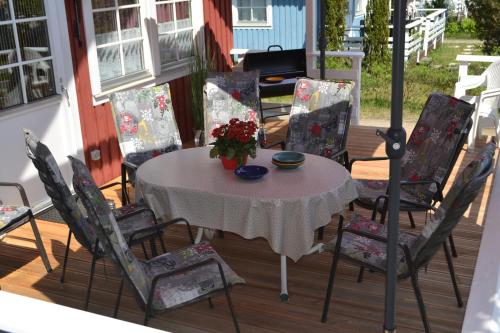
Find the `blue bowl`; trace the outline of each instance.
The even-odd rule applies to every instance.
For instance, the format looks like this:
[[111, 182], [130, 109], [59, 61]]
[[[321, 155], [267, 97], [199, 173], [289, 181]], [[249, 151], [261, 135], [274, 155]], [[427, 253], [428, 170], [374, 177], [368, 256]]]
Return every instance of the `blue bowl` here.
[[268, 173], [268, 169], [266, 167], [255, 165], [245, 165], [239, 167], [235, 169], [234, 174], [243, 179], [248, 180], [254, 180], [258, 179], [262, 177], [266, 174]]
[[274, 154], [272, 157], [272, 159], [280, 164], [297, 164], [305, 161], [305, 156], [303, 153], [290, 151], [284, 151]]

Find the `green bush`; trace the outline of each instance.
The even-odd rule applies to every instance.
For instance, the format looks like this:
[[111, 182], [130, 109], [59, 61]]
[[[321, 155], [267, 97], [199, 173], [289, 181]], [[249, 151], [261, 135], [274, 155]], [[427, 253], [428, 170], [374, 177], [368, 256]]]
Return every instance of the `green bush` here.
[[471, 15], [474, 19], [476, 23], [477, 35], [484, 42], [483, 45], [484, 52], [491, 54], [500, 53], [500, 0], [467, 0], [467, 6]]
[[448, 21], [446, 28], [446, 32], [451, 35], [460, 34], [467, 34], [475, 36], [477, 31], [476, 30], [476, 22], [471, 18], [466, 18], [460, 21], [449, 18]]

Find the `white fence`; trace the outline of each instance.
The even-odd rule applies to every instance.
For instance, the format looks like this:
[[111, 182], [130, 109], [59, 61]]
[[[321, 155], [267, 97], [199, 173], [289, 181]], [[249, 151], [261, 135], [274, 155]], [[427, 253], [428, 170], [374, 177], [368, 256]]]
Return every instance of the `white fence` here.
[[[420, 16], [407, 23], [405, 30], [405, 60], [408, 60], [411, 55], [416, 54], [418, 62], [420, 59], [421, 51], [426, 57], [430, 47], [436, 48], [438, 40], [444, 41], [444, 36], [446, 21], [446, 9], [419, 9], [418, 12]], [[345, 37], [345, 47], [349, 50], [362, 50], [363, 37]], [[389, 36], [389, 48], [392, 48], [393, 38]], [[351, 29], [358, 29], [362, 31], [364, 27], [351, 27]], [[392, 33], [393, 27], [390, 23], [389, 28]]]

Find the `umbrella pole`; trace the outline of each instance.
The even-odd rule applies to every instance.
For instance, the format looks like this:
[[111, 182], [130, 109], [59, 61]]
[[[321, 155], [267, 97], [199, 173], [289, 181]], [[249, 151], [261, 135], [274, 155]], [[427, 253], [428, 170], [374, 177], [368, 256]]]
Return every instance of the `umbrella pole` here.
[[401, 159], [404, 155], [406, 142], [406, 135], [402, 125], [403, 99], [404, 65], [405, 28], [406, 14], [406, 0], [395, 0], [394, 14], [392, 68], [392, 85], [391, 118], [391, 126], [386, 133], [381, 134], [386, 141], [386, 152], [390, 160], [390, 175], [388, 213], [388, 234], [386, 288], [384, 326], [384, 332], [389, 333], [396, 332], [395, 320], [397, 276], [397, 254], [399, 227], [399, 207], [401, 167]]
[[319, 39], [320, 59], [320, 80], [324, 80], [326, 76], [326, 66], [325, 61], [326, 61], [325, 57], [326, 45], [326, 34], [325, 30], [326, 28], [325, 24], [326, 6], [326, 0], [320, 0], [320, 35]]

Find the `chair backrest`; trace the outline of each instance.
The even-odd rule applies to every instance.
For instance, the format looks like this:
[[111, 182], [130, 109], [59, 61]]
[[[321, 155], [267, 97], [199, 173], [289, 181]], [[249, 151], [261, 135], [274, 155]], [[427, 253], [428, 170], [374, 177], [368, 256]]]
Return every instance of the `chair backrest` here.
[[112, 258], [124, 275], [134, 288], [141, 304], [146, 304], [151, 284], [151, 280], [149, 278], [143, 263], [137, 259], [129, 247], [118, 226], [114, 216], [102, 193], [97, 186], [84, 163], [77, 159], [69, 156], [74, 174], [73, 177], [73, 185], [77, 193], [81, 199], [89, 215], [89, 219], [94, 225], [99, 242], [107, 256]]
[[346, 147], [348, 131], [350, 123], [352, 92], [355, 83], [333, 82], [301, 78], [296, 83], [292, 107], [291, 109], [285, 149], [295, 151], [323, 156], [329, 158]]
[[[487, 90], [496, 89], [500, 89], [500, 61], [498, 61], [493, 63], [487, 68], [485, 72], [486, 76], [486, 80]], [[495, 97], [484, 100], [484, 104], [491, 108], [493, 112], [497, 112], [497, 110], [500, 106], [500, 96]]]
[[139, 165], [155, 156], [168, 152], [180, 149], [182, 145], [172, 105], [170, 92], [168, 83], [163, 85], [149, 88], [133, 89], [115, 93], [110, 96], [111, 105], [121, 151], [124, 159], [137, 165]]
[[40, 142], [34, 133], [28, 129], [24, 129], [27, 155], [31, 160], [38, 171], [39, 176], [43, 183], [46, 191], [50, 198], [54, 206], [75, 236], [76, 239], [87, 249], [92, 252], [92, 245], [95, 241], [95, 232], [93, 227], [78, 206], [76, 200], [72, 195], [51, 152], [47, 146]]
[[259, 115], [260, 106], [258, 82], [259, 82], [259, 71], [249, 71], [247, 72], [232, 72], [210, 73], [208, 75], [204, 89], [205, 144], [213, 143], [214, 139], [211, 134], [213, 129], [229, 122], [230, 119], [235, 118], [245, 121], [253, 121], [259, 126]]
[[429, 222], [427, 223], [410, 250], [417, 266], [418, 267], [425, 265], [446, 241], [453, 229], [458, 223], [470, 204], [478, 195], [486, 182], [488, 176], [492, 173], [494, 165], [493, 160], [496, 144], [493, 140], [479, 153], [473, 161], [469, 163], [461, 173], [457, 177], [454, 183], [437, 210], [432, 216]]
[[[473, 106], [468, 103], [450, 96], [435, 93], [430, 95], [415, 127], [408, 140], [405, 154], [402, 160], [401, 180], [435, 180], [443, 187], [451, 171], [462, 148], [469, 130], [472, 124], [471, 116], [474, 110]], [[416, 196], [421, 200], [430, 203], [436, 192], [435, 184], [430, 185], [406, 186], [405, 190]]]

